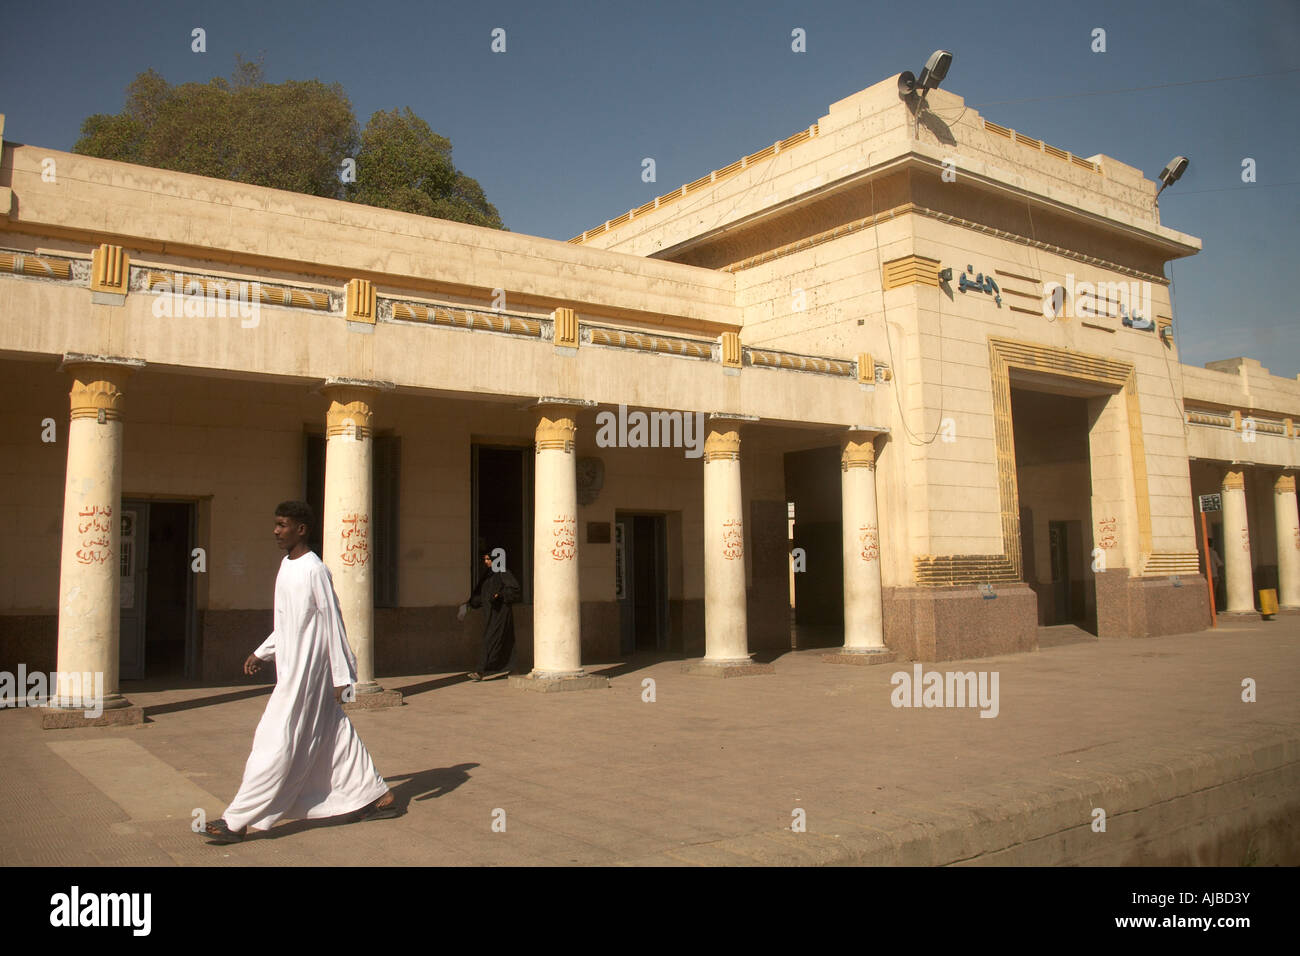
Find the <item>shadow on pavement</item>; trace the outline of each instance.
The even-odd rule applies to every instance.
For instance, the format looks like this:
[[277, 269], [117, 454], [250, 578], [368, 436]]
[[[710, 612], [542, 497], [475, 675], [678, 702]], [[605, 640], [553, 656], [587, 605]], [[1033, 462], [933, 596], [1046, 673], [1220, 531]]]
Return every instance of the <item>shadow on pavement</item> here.
[[390, 688], [401, 692], [403, 699], [429, 691], [469, 681], [468, 676], [464, 673], [458, 673], [449, 676], [434, 678], [403, 686]]
[[275, 685], [266, 685], [217, 695], [148, 706], [144, 707], [144, 716], [146, 720], [160, 715], [220, 704], [270, 694]]
[[[405, 808], [412, 800], [421, 801], [440, 797], [450, 792], [470, 779], [468, 771], [478, 767], [479, 763], [463, 763], [450, 767], [429, 769], [415, 774], [393, 775], [385, 778], [393, 792], [399, 807]], [[393, 781], [404, 781], [395, 787], [391, 786]]]
[[603, 662], [584, 664], [584, 668], [590, 673], [607, 678], [614, 678], [666, 662], [687, 660], [682, 654], [674, 652], [659, 652], [647, 651], [632, 654], [621, 660], [607, 663]]
[[[463, 763], [451, 767], [435, 768], [413, 774], [389, 776], [385, 779], [394, 795], [397, 807], [406, 811], [411, 800], [422, 801], [443, 796], [470, 779], [468, 771], [481, 765], [474, 763]], [[272, 827], [270, 830], [250, 836], [256, 840], [280, 839], [310, 830], [351, 824], [357, 821], [358, 811], [329, 818], [296, 820]], [[393, 781], [405, 781], [395, 786], [391, 786]]]

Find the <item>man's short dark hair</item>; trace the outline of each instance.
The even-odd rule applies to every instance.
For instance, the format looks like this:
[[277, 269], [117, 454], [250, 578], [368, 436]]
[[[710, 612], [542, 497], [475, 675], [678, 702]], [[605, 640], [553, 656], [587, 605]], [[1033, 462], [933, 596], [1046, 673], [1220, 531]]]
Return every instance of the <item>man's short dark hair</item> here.
[[289, 518], [296, 524], [305, 524], [309, 533], [315, 529], [315, 518], [313, 510], [308, 503], [298, 500], [288, 500], [280, 503], [275, 510], [275, 516]]

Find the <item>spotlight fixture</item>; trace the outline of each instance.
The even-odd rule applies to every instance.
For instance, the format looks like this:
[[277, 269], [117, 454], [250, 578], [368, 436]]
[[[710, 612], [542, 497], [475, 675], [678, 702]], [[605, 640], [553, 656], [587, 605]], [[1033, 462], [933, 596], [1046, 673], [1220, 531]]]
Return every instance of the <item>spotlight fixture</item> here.
[[920, 90], [922, 101], [929, 89], [937, 88], [945, 78], [952, 61], [952, 53], [942, 50], [936, 50], [927, 61], [921, 72], [919, 79], [910, 71], [905, 71], [897, 78], [900, 95], [906, 97]]
[[1190, 161], [1184, 156], [1174, 156], [1159, 174], [1159, 179], [1162, 184], [1156, 195], [1157, 199], [1160, 193], [1179, 179], [1185, 173]]

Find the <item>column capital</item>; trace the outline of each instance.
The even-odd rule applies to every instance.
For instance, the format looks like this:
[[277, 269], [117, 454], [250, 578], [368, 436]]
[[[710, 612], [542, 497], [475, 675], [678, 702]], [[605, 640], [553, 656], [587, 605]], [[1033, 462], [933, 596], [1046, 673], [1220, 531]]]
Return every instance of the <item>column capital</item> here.
[[745, 423], [759, 420], [754, 416], [745, 416], [711, 412], [707, 419], [705, 444], [703, 458], [705, 463], [724, 460], [739, 460], [741, 439], [740, 430]]
[[1222, 486], [1223, 490], [1244, 490], [1244, 469], [1229, 469], [1226, 472], [1223, 479]]
[[554, 450], [570, 454], [574, 452], [576, 433], [576, 413], [578, 408], [586, 406], [586, 402], [556, 401], [540, 401], [533, 409], [535, 416], [535, 451], [539, 454], [543, 451]]
[[335, 378], [330, 378], [319, 388], [319, 392], [330, 401], [327, 417], [326, 438], [341, 436], [359, 440], [369, 439], [372, 435], [373, 408], [374, 398], [384, 391], [391, 391], [395, 386], [391, 383]]
[[126, 379], [135, 371], [145, 365], [142, 360], [83, 355], [71, 353], [64, 356], [59, 370], [69, 373], [73, 380], [70, 390], [70, 419], [96, 419], [101, 423], [121, 420]]
[[842, 453], [841, 458], [841, 471], [847, 471], [852, 468], [865, 468], [875, 470], [875, 458], [874, 433], [850, 432], [841, 436]]
[[1296, 489], [1296, 480], [1294, 474], [1281, 474], [1275, 479], [1274, 488], [1275, 494], [1295, 493]]

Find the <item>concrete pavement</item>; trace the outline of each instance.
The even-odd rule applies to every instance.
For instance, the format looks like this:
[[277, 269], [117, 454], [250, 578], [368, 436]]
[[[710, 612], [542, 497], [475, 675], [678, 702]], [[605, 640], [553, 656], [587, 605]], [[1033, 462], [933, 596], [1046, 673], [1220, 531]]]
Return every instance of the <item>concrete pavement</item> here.
[[[236, 790], [270, 686], [148, 688], [128, 683], [123, 692], [147, 711], [143, 726], [42, 731], [37, 710], [0, 710], [0, 863], [7, 865], [437, 865], [1055, 863], [1240, 865], [1300, 862], [1300, 693], [1300, 616], [1221, 618], [1219, 630], [1160, 638], [1100, 641], [1049, 632], [1040, 652], [922, 666], [924, 671], [998, 673], [998, 716], [982, 719], [979, 707], [894, 707], [891, 675], [914, 666], [838, 667], [821, 662], [822, 649], [801, 650], [777, 658], [774, 675], [703, 681], [664, 657], [593, 668], [613, 678], [608, 689], [541, 695], [512, 690], [503, 679], [473, 684], [457, 674], [384, 677], [384, 686], [404, 691], [405, 706], [351, 714], [378, 767], [409, 812], [397, 820], [350, 824], [291, 821], [235, 846], [213, 847], [190, 829], [196, 807], [217, 818]], [[1244, 678], [1256, 681], [1256, 702], [1242, 702]], [[1097, 809], [1105, 811], [1105, 832], [1096, 830]]]

